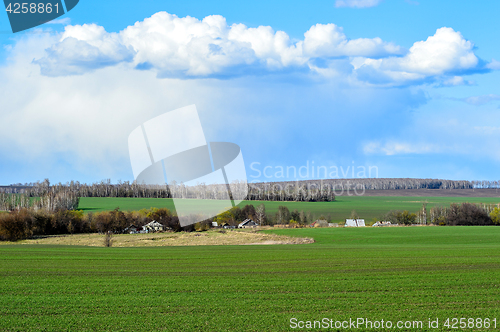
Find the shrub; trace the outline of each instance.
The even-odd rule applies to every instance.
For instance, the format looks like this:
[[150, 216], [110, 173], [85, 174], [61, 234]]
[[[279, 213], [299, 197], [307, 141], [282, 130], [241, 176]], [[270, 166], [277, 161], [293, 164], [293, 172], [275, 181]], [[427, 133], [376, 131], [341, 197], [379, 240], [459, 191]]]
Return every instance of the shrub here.
[[202, 221], [195, 224], [195, 230], [198, 231], [206, 231], [210, 229], [211, 221], [209, 220], [204, 220], [206, 221]]
[[33, 221], [32, 217], [28, 210], [23, 209], [23, 210], [12, 212], [8, 214], [4, 214], [0, 215], [0, 239], [10, 241], [15, 241], [29, 237], [32, 235], [31, 229], [31, 225]]
[[461, 204], [452, 204], [449, 209], [447, 215], [447, 225], [464, 225], [468, 226], [473, 225], [491, 225], [493, 224], [492, 220], [486, 211], [482, 208], [474, 204], [468, 203]]
[[500, 209], [497, 207], [496, 206], [490, 214], [490, 218], [491, 218], [493, 223], [498, 225], [499, 223], [500, 225]]
[[415, 213], [410, 213], [410, 212], [406, 210], [404, 211], [392, 211], [388, 212], [384, 218], [386, 220], [391, 221], [391, 223], [396, 223], [406, 225], [410, 225], [415, 223], [417, 217]]

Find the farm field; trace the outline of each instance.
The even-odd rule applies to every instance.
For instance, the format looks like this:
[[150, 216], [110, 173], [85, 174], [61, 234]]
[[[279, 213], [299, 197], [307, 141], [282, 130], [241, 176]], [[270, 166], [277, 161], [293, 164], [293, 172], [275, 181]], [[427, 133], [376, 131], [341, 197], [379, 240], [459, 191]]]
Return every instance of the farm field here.
[[[281, 204], [288, 207], [291, 212], [295, 209], [307, 211], [311, 211], [315, 219], [321, 215], [331, 215], [333, 221], [343, 221], [350, 216], [351, 210], [356, 210], [360, 217], [370, 221], [374, 218], [379, 218], [391, 210], [408, 210], [411, 212], [416, 212], [421, 208], [423, 203], [427, 201], [427, 208], [429, 209], [434, 206], [439, 205], [447, 206], [453, 203], [460, 203], [464, 202], [477, 203], [500, 203], [500, 198], [490, 197], [414, 197], [392, 196], [338, 196], [335, 202], [280, 202], [258, 201], [244, 201], [238, 205], [243, 208], [246, 204], [253, 204], [255, 207], [264, 202], [267, 214], [275, 214]], [[141, 198], [84, 198], [80, 198], [80, 203], [79, 208], [87, 212], [94, 212], [112, 210], [119, 206], [121, 210], [129, 211], [153, 207], [164, 207], [174, 210], [173, 200], [169, 199]], [[205, 204], [210, 201], [192, 199], [193, 205]]]
[[[392, 228], [364, 228], [284, 229], [267, 231], [275, 234], [315, 238], [316, 243], [300, 245], [282, 245], [107, 248], [67, 246], [23, 245], [0, 246], [0, 331], [292, 331], [289, 320], [296, 317], [298, 321], [329, 319], [341, 321], [360, 318], [376, 321], [422, 321], [424, 328], [392, 329], [396, 331], [448, 331], [442, 326], [447, 317], [500, 319], [500, 227], [396, 227]], [[439, 319], [440, 329], [427, 329], [429, 319]], [[489, 329], [468, 329], [473, 330], [495, 330], [492, 325]]]

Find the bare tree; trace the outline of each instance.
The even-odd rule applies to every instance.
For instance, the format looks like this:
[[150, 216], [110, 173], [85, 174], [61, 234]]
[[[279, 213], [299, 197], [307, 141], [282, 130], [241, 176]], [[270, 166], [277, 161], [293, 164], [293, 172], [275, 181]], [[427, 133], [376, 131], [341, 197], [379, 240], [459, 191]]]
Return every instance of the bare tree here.
[[113, 240], [112, 238], [113, 236], [111, 231], [109, 231], [105, 233], [104, 242], [104, 246], [107, 247], [111, 247], [112, 245]]

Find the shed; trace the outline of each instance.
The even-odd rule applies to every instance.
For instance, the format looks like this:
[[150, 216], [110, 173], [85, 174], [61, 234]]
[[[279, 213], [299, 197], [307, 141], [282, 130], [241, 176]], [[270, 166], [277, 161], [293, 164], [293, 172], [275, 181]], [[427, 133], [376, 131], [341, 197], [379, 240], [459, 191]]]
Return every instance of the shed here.
[[345, 226], [346, 227], [365, 227], [365, 223], [364, 219], [346, 219]]

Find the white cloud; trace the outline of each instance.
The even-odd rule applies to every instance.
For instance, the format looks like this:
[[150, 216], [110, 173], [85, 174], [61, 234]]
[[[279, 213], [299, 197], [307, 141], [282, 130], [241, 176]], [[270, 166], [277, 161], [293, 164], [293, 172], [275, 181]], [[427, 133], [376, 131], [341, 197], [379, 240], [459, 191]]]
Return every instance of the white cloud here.
[[500, 100], [500, 95], [492, 94], [487, 95], [475, 96], [474, 96], [458, 99], [472, 105], [478, 106], [486, 104], [491, 102]]
[[207, 16], [202, 21], [190, 16], [182, 18], [162, 11], [144, 20], [126, 28], [118, 33], [108, 33], [101, 27], [94, 24], [67, 26], [59, 41], [49, 48], [45, 56], [35, 61], [41, 66], [43, 74], [51, 76], [78, 74], [123, 62], [129, 62], [138, 69], [155, 69], [161, 77], [182, 77], [235, 76], [247, 73], [271, 72], [285, 68], [293, 68], [303, 70], [314, 66], [311, 61], [317, 58], [325, 59], [338, 57], [381, 57], [403, 53], [403, 48], [383, 41], [379, 38], [362, 38], [349, 40], [341, 28], [333, 24], [317, 24], [305, 33], [302, 41], [292, 42], [284, 31], [275, 31], [269, 26], [250, 28], [242, 24], [227, 25], [225, 18], [219, 15]]
[[303, 44], [299, 43], [303, 48], [303, 53], [310, 58], [321, 57], [337, 57], [348, 56], [357, 57], [361, 56], [368, 57], [377, 57], [386, 56], [392, 54], [399, 54], [403, 53], [402, 48], [391, 43], [384, 42], [379, 38], [367, 39], [369, 38], [361, 38], [353, 40], [348, 40], [342, 29], [334, 24], [316, 24], [309, 29], [304, 35], [305, 36]]
[[353, 60], [355, 65], [359, 79], [373, 83], [379, 83], [398, 84], [407, 84], [413, 81], [421, 81], [431, 78], [435, 78], [474, 69], [478, 66], [479, 60], [473, 52], [473, 43], [464, 39], [460, 32], [457, 32], [450, 28], [443, 27], [437, 30], [433, 36], [428, 37], [426, 41], [421, 41], [414, 43], [407, 54], [403, 57], [390, 57], [382, 59], [374, 59], [366, 58]]
[[[441, 28], [426, 40], [415, 42], [408, 51], [393, 43], [377, 38], [367, 38], [349, 39], [341, 27], [334, 24], [316, 24], [304, 33], [304, 40], [292, 41], [284, 31], [276, 31], [268, 26], [250, 28], [242, 24], [228, 25], [225, 18], [218, 15], [208, 16], [201, 20], [188, 16], [181, 18], [165, 12], [159, 12], [117, 33], [108, 33], [103, 27], [93, 24], [66, 26], [58, 41], [49, 46], [44, 54], [36, 58], [35, 63], [40, 65], [42, 74], [50, 76], [78, 75], [101, 68], [122, 64], [131, 68], [156, 71], [158, 77], [183, 78], [212, 77], [216, 78], [275, 73], [309, 73], [325, 78], [340, 77], [348, 82], [387, 86], [395, 86], [437, 81], [443, 86], [472, 84], [461, 76], [486, 68], [479, 68], [480, 61], [473, 52], [473, 44], [451, 28]], [[494, 60], [485, 67], [490, 69], [498, 65]]]
[[[444, 86], [472, 84], [461, 76], [479, 69], [479, 60], [473, 52], [473, 44], [451, 28], [441, 28], [426, 40], [415, 42], [408, 52], [401, 47], [378, 38], [367, 38], [349, 39], [341, 27], [334, 24], [316, 24], [304, 33], [304, 40], [294, 41], [283, 31], [275, 31], [269, 26], [250, 28], [242, 24], [228, 25], [224, 17], [218, 15], [208, 16], [201, 20], [188, 16], [183, 18], [164, 12], [160, 12], [117, 33], [107, 33], [103, 27], [93, 24], [66, 26], [58, 41], [50, 45], [43, 56], [36, 58], [35, 63], [40, 65], [42, 74], [50, 76], [78, 75], [101, 68], [121, 64], [138, 69], [155, 71], [159, 77], [195, 78], [200, 77], [222, 77], [266, 74], [276, 72], [310, 72], [327, 78], [340, 77], [349, 82], [365, 82], [369, 84], [388, 86], [419, 84], [430, 81], [437, 81]], [[496, 67], [494, 59], [487, 67]], [[336, 60], [347, 58], [348, 62]]]
[[364, 154], [381, 154], [390, 156], [394, 155], [405, 154], [420, 154], [437, 153], [443, 151], [440, 147], [434, 144], [426, 143], [414, 143], [393, 141], [389, 141], [384, 143], [378, 142], [371, 142], [364, 144], [363, 149]]
[[382, 0], [336, 0], [335, 5], [335, 7], [345, 7], [364, 8], [376, 6], [382, 2]]
[[107, 33], [104, 28], [95, 24], [83, 24], [85, 25], [67, 26], [59, 41], [46, 50], [46, 56], [34, 62], [40, 65], [42, 74], [49, 76], [61, 76], [71, 74], [80, 74], [100, 68], [115, 65], [122, 62], [129, 62], [133, 60], [134, 54], [133, 49], [122, 44], [117, 34], [113, 33]]
[[492, 61], [486, 65], [487, 68], [493, 70], [500, 70], [500, 61], [498, 61], [494, 59], [492, 59]]
[[452, 76], [454, 77], [444, 78], [443, 77], [442, 85], [445, 86], [450, 86], [469, 85], [473, 85], [474, 83], [474, 81], [466, 80], [462, 77], [460, 76]]
[[[411, 121], [401, 122], [394, 126], [394, 130], [384, 133], [380, 133], [381, 138], [375, 139], [368, 139], [361, 144], [362, 151], [367, 157], [400, 156], [407, 158], [418, 158], [422, 163], [422, 167], [427, 167], [438, 160], [444, 161], [449, 166], [463, 168], [470, 161], [478, 162], [481, 166], [478, 168], [483, 172], [485, 163], [493, 166], [492, 162], [500, 163], [500, 143], [498, 139], [500, 132], [500, 127], [493, 125], [500, 122], [500, 114], [495, 110], [484, 109], [471, 112], [471, 108], [442, 107], [438, 105], [438, 111], [428, 112], [422, 109], [418, 112], [413, 114]], [[391, 159], [394, 163], [398, 163], [397, 159]]]

